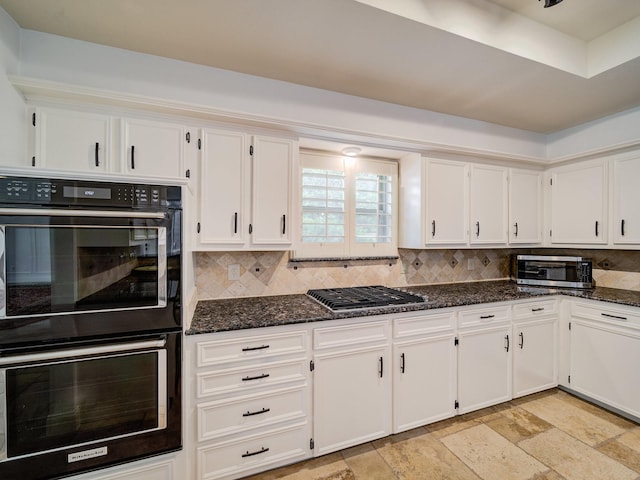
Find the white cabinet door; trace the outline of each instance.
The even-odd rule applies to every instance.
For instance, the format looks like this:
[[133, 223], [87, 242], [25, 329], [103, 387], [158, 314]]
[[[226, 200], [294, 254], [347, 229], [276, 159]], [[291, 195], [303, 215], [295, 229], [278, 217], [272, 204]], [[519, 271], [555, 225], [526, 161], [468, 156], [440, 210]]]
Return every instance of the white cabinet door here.
[[396, 433], [454, 416], [456, 395], [456, 353], [453, 334], [396, 343], [393, 349], [394, 366], [393, 371], [393, 432]]
[[459, 408], [458, 413], [465, 413], [499, 403], [510, 400], [512, 388], [512, 371], [511, 350], [514, 346], [510, 326], [499, 326], [478, 330], [459, 333], [458, 358], [458, 392]]
[[571, 351], [569, 388], [640, 418], [640, 385], [637, 368], [640, 363], [640, 332], [620, 329], [608, 325], [588, 322], [572, 319], [570, 336]]
[[36, 145], [33, 165], [47, 169], [64, 170], [75, 172], [93, 172], [100, 173], [109, 171], [110, 165], [111, 118], [105, 115], [76, 111], [48, 108], [36, 109], [34, 121], [36, 130]]
[[606, 197], [607, 165], [602, 161], [581, 163], [567, 167], [561, 167], [553, 171], [551, 178], [551, 243], [580, 244], [603, 244], [607, 242], [607, 206]]
[[253, 201], [251, 238], [253, 244], [291, 244], [293, 223], [292, 204], [294, 152], [295, 142], [285, 139], [260, 136], [255, 136], [253, 140], [252, 181]]
[[614, 239], [614, 243], [619, 244], [640, 244], [640, 156], [626, 159], [619, 159], [614, 161], [614, 184], [613, 188], [614, 202], [613, 225]]
[[247, 203], [249, 194], [247, 136], [238, 132], [207, 129], [203, 131], [200, 194], [200, 229], [198, 233], [198, 243], [202, 245], [231, 244], [241, 245], [245, 243], [249, 224]]
[[184, 178], [183, 163], [184, 154], [185, 130], [182, 125], [136, 119], [123, 119], [124, 139], [122, 157], [125, 162], [124, 170], [131, 175], [167, 178]]
[[511, 169], [509, 173], [509, 244], [532, 244], [541, 243], [542, 219], [542, 174], [539, 172], [515, 169]]
[[514, 398], [526, 395], [557, 386], [557, 321], [555, 317], [544, 319], [514, 325], [513, 364], [514, 377], [513, 394]]
[[481, 165], [472, 165], [470, 172], [470, 208], [469, 227], [471, 244], [491, 244], [507, 242], [507, 172], [505, 168]]
[[468, 194], [468, 166], [463, 163], [430, 159], [428, 163], [427, 176], [427, 193], [426, 226], [425, 238], [427, 244], [467, 244]]
[[389, 435], [391, 431], [391, 365], [388, 346], [358, 348], [332, 353], [314, 355], [314, 455], [318, 456]]

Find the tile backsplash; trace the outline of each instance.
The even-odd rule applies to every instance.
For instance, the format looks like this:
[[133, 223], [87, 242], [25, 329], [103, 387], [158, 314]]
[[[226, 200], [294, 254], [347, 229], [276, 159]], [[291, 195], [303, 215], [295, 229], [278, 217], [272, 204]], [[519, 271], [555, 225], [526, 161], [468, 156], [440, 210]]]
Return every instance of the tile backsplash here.
[[[303, 293], [312, 288], [325, 288], [379, 284], [397, 287], [412, 285], [503, 279], [510, 277], [510, 258], [513, 253], [557, 254], [590, 256], [594, 261], [594, 277], [598, 286], [640, 290], [640, 251], [603, 250], [501, 249], [453, 249], [419, 250], [399, 249], [399, 259], [385, 260], [364, 260], [291, 262], [287, 252], [196, 252], [196, 282], [199, 300], [253, 296]], [[229, 268], [232, 264], [240, 275], [230, 280]]]

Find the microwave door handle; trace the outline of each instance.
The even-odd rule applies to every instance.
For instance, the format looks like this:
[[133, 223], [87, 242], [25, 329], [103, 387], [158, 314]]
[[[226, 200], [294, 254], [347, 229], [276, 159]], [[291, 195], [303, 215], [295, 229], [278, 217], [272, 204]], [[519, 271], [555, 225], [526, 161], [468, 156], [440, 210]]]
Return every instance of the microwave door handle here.
[[14, 216], [18, 215], [31, 216], [44, 216], [67, 217], [91, 217], [114, 218], [120, 218], [161, 219], [165, 219], [165, 214], [161, 212], [134, 212], [128, 211], [124, 215], [122, 211], [77, 210], [43, 209], [7, 208], [0, 208], [0, 215], [5, 215]]

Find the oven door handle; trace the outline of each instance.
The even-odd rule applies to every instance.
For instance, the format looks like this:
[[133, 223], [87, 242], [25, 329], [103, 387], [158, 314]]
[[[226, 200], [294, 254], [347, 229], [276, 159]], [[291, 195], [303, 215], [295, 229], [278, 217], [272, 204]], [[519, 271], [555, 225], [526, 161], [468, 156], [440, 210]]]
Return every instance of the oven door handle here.
[[51, 352], [47, 352], [19, 355], [7, 357], [0, 357], [0, 366], [12, 365], [30, 362], [43, 361], [62, 359], [68, 359], [70, 351], [73, 351], [74, 357], [79, 356], [98, 355], [112, 353], [116, 353], [128, 351], [164, 348], [166, 343], [165, 339], [143, 341], [126, 343], [121, 344], [59, 350]]
[[14, 215], [37, 216], [48, 216], [71, 217], [75, 216], [86, 217], [124, 218], [122, 217], [133, 218], [139, 218], [162, 219], [166, 216], [163, 212], [134, 212], [87, 210], [50, 209], [36, 209], [14, 208], [0, 208], [0, 215]]

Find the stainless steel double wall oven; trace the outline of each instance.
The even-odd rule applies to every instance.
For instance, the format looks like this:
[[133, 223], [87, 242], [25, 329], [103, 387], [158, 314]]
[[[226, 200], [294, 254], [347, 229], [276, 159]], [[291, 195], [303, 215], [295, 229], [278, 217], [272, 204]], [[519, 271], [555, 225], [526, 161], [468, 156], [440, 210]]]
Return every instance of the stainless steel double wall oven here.
[[63, 477], [180, 449], [181, 445], [181, 234], [181, 187], [35, 178], [0, 177], [0, 478], [46, 479]]

